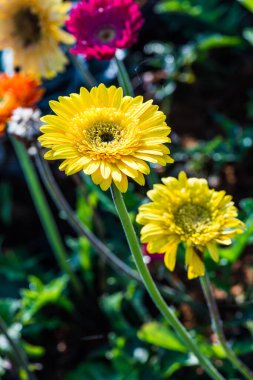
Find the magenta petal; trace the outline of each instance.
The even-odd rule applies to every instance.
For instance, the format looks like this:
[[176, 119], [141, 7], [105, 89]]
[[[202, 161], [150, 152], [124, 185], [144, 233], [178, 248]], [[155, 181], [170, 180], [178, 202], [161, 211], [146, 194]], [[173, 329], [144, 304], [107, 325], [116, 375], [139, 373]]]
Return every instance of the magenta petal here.
[[118, 48], [129, 48], [138, 40], [138, 33], [144, 21], [138, 4], [133, 0], [82, 0], [71, 10], [69, 18], [66, 23], [67, 30], [76, 37], [76, 45], [71, 49], [71, 53], [83, 55], [88, 60], [93, 58], [101, 60], [113, 58]]

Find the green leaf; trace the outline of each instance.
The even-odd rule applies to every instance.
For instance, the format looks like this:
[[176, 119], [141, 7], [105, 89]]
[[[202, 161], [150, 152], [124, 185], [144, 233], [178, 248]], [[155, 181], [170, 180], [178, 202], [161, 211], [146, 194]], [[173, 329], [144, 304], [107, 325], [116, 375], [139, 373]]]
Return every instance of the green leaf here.
[[253, 12], [253, 0], [237, 0], [238, 2], [250, 11]]
[[205, 342], [201, 342], [199, 345], [200, 348], [202, 352], [206, 354], [209, 357], [213, 357], [213, 356], [221, 359], [225, 359], [227, 356], [227, 355], [222, 347], [219, 343], [215, 344], [210, 344]]
[[144, 324], [138, 332], [137, 335], [140, 340], [147, 342], [156, 346], [175, 351], [180, 351], [178, 352], [186, 353], [187, 351], [186, 347], [182, 344], [174, 333], [167, 327], [159, 323], [155, 322], [151, 322]]
[[189, 355], [177, 352], [170, 352], [169, 356], [166, 360], [166, 364], [164, 369], [163, 370], [163, 374], [162, 378], [169, 378], [177, 371], [181, 368], [183, 367], [196, 365], [197, 364], [195, 360], [189, 360]]
[[10, 298], [6, 298], [4, 299], [0, 299], [0, 314], [2, 318], [3, 318], [7, 325], [9, 325], [14, 322], [13, 321], [16, 314], [20, 307], [20, 301], [15, 299]]
[[243, 36], [252, 46], [253, 44], [253, 28], [245, 28], [243, 32]]
[[252, 340], [247, 340], [249, 341], [238, 341], [234, 342], [233, 346], [233, 350], [234, 350], [236, 354], [241, 355], [246, 354], [252, 352], [253, 352], [253, 344]]
[[234, 36], [223, 35], [219, 34], [213, 34], [213, 35], [202, 37], [197, 43], [197, 48], [201, 50], [210, 50], [210, 49], [226, 47], [232, 46], [236, 46], [240, 45], [243, 41], [239, 38]]
[[100, 303], [103, 310], [110, 320], [114, 330], [115, 331], [119, 330], [120, 331], [128, 330], [129, 329], [129, 325], [125, 319], [122, 313], [122, 311], [123, 293], [119, 292], [111, 295], [104, 295], [101, 299]]
[[28, 380], [29, 378], [29, 376], [25, 369], [21, 368], [19, 371], [19, 376], [21, 380]]
[[52, 280], [49, 284], [43, 284], [40, 279], [34, 276], [29, 277], [30, 284], [29, 289], [22, 289], [21, 292], [22, 297], [21, 302], [22, 308], [20, 312], [20, 318], [24, 324], [28, 324], [36, 313], [37, 313], [44, 307], [49, 304], [57, 304], [69, 311], [73, 311], [73, 307], [69, 300], [65, 297], [62, 294], [67, 284], [68, 280], [68, 276], [63, 276], [57, 279]]
[[203, 10], [201, 6], [193, 6], [189, 1], [181, 0], [179, 1], [173, 0], [166, 1], [161, 3], [157, 5], [156, 9], [158, 13], [171, 12], [184, 13], [190, 16], [194, 17], [199, 16], [202, 12]]
[[22, 345], [28, 355], [34, 357], [41, 357], [45, 354], [45, 350], [44, 347], [40, 346], [36, 346], [24, 341], [23, 340]]

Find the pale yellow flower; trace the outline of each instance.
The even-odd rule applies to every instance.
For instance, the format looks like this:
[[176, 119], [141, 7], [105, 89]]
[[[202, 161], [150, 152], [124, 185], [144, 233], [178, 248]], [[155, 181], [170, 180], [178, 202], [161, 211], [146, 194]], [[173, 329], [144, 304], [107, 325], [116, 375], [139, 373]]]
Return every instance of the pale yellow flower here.
[[218, 263], [219, 257], [217, 243], [230, 246], [232, 237], [243, 231], [244, 224], [237, 217], [237, 210], [232, 201], [232, 196], [226, 195], [225, 191], [216, 191], [208, 187], [208, 183], [205, 179], [193, 178], [187, 179], [185, 172], [180, 172], [178, 179], [171, 177], [161, 179], [164, 184], [154, 185], [154, 188], [147, 193], [152, 202], [142, 205], [137, 216], [137, 222], [143, 225], [141, 232], [141, 239], [142, 243], [148, 243], [147, 248], [150, 253], [165, 253], [164, 260], [165, 264], [169, 270], [173, 271], [175, 267], [177, 250], [179, 242], [184, 242], [186, 247], [185, 262], [188, 269], [188, 278], [190, 279], [204, 275], [205, 271], [204, 262], [204, 251], [207, 250], [214, 261]]
[[163, 144], [170, 142], [169, 134], [170, 129], [165, 122], [165, 115], [150, 101], [144, 102], [141, 96], [133, 98], [129, 96], [123, 97], [122, 88], [111, 87], [107, 88], [102, 84], [89, 91], [82, 87], [79, 94], [72, 94], [68, 97], [59, 97], [59, 101], [51, 101], [50, 106], [57, 115], [48, 115], [41, 119], [47, 124], [40, 129], [45, 134], [38, 139], [43, 146], [51, 149], [46, 153], [45, 158], [51, 160], [62, 159], [64, 160], [60, 167], [68, 175], [81, 171], [91, 176], [94, 183], [99, 184], [102, 190], [107, 190], [113, 181], [121, 192], [127, 191], [129, 177], [142, 186], [145, 182], [144, 175], [149, 173], [150, 169], [146, 161], [163, 165], [173, 161], [169, 155], [169, 148]]
[[70, 6], [70, 2], [64, 2], [61, 0], [0, 0], [0, 49], [9, 48], [13, 49], [14, 59], [14, 65], [20, 68], [22, 72], [31, 73], [40, 77], [51, 78], [59, 72], [63, 72], [67, 59], [59, 46], [60, 43], [68, 44], [72, 44], [74, 41], [73, 37], [62, 29], [67, 17], [67, 12]]

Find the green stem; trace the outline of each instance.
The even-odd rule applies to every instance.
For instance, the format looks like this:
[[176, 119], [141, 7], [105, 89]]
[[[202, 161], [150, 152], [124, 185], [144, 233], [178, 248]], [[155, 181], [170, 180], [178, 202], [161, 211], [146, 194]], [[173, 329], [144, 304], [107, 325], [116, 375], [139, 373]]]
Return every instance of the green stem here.
[[[14, 339], [11, 338], [8, 332], [8, 329], [4, 321], [0, 315], [0, 332], [5, 338], [9, 344], [12, 350], [15, 357], [16, 361], [18, 364], [20, 369], [21, 369], [26, 372], [27, 378], [27, 379], [32, 380], [36, 380], [36, 376], [30, 371], [29, 366], [28, 359], [27, 361], [26, 355], [21, 348]], [[21, 380], [24, 379], [20, 377]]]
[[73, 64], [79, 73], [84, 83], [84, 84], [87, 88], [91, 88], [97, 85], [96, 79], [93, 76], [89, 70], [89, 69], [84, 66], [84, 62], [80, 61], [78, 57], [72, 54], [70, 54], [70, 58]]
[[[36, 161], [36, 165], [44, 185], [59, 211], [63, 211], [66, 216], [66, 220], [76, 233], [80, 236], [85, 236], [90, 243], [99, 254], [107, 260], [108, 264], [112, 266], [116, 271], [126, 275], [130, 279], [132, 279], [143, 285], [143, 283], [137, 271], [133, 270], [112, 251], [85, 226], [76, 215], [64, 196], [55, 179], [50, 169], [47, 161], [43, 159], [40, 148], [36, 144], [37, 153], [35, 157]], [[183, 302], [189, 304], [198, 314], [199, 312], [202, 316], [205, 311], [201, 304], [194, 302], [193, 299], [186, 294], [176, 291], [172, 288], [167, 286], [160, 286], [159, 288], [162, 294], [177, 303]]]
[[134, 92], [133, 89], [128, 73], [122, 60], [118, 59], [115, 54], [115, 56], [114, 61], [117, 67], [118, 71], [118, 81], [120, 85], [123, 89], [123, 92], [125, 96], [134, 96]]
[[219, 373], [205, 355], [200, 352], [198, 347], [179, 320], [178, 320], [173, 311], [166, 303], [161, 295], [144, 262], [137, 237], [127, 210], [121, 193], [113, 183], [111, 188], [112, 196], [120, 219], [128, 241], [129, 246], [134, 258], [135, 263], [146, 288], [157, 307], [168, 322], [175, 330], [188, 349], [199, 359], [199, 363], [212, 379], [219, 380], [224, 380], [223, 376]]
[[138, 273], [130, 268], [107, 248], [108, 247], [102, 243], [80, 220], [76, 215], [74, 211], [69, 204], [62, 193], [51, 172], [46, 161], [41, 157], [39, 148], [37, 148], [36, 163], [39, 172], [42, 180], [51, 197], [58, 209], [66, 214], [66, 219], [79, 236], [85, 236], [87, 239], [95, 249], [113, 265], [115, 269], [120, 270], [128, 276], [133, 279], [138, 279]]
[[24, 145], [15, 138], [12, 137], [10, 138], [14, 148], [20, 164], [23, 170], [30, 193], [46, 235], [49, 242], [60, 266], [63, 272], [67, 273], [70, 279], [73, 286], [78, 293], [81, 294], [81, 285], [78, 279], [74, 273], [69, 263], [69, 259], [66, 253], [60, 237], [59, 232], [55, 223], [53, 216], [49, 207], [43, 191], [40, 184], [39, 180], [30, 158], [28, 154]]
[[216, 301], [213, 295], [212, 286], [209, 278], [207, 272], [204, 276], [200, 277], [200, 281], [202, 288], [204, 294], [208, 305], [209, 310], [213, 328], [216, 333], [220, 343], [223, 349], [227, 356], [227, 357], [238, 371], [245, 376], [245, 378], [249, 380], [253, 380], [253, 374], [247, 367], [244, 363], [240, 361], [234, 352], [229, 346], [226, 339], [223, 328], [223, 324], [221, 319]]

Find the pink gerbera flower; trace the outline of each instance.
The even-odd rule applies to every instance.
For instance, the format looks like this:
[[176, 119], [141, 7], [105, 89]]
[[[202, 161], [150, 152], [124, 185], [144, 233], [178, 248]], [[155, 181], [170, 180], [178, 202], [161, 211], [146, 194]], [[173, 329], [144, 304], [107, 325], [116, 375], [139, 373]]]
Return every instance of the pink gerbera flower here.
[[107, 59], [111, 59], [115, 54], [117, 48], [128, 48], [137, 41], [138, 32], [142, 25], [143, 21], [139, 6], [134, 0], [82, 0], [71, 10], [70, 17], [66, 24], [67, 28], [76, 38], [76, 46], [71, 49], [71, 53], [84, 55], [86, 59], [90, 59], [95, 58], [100, 60]]

